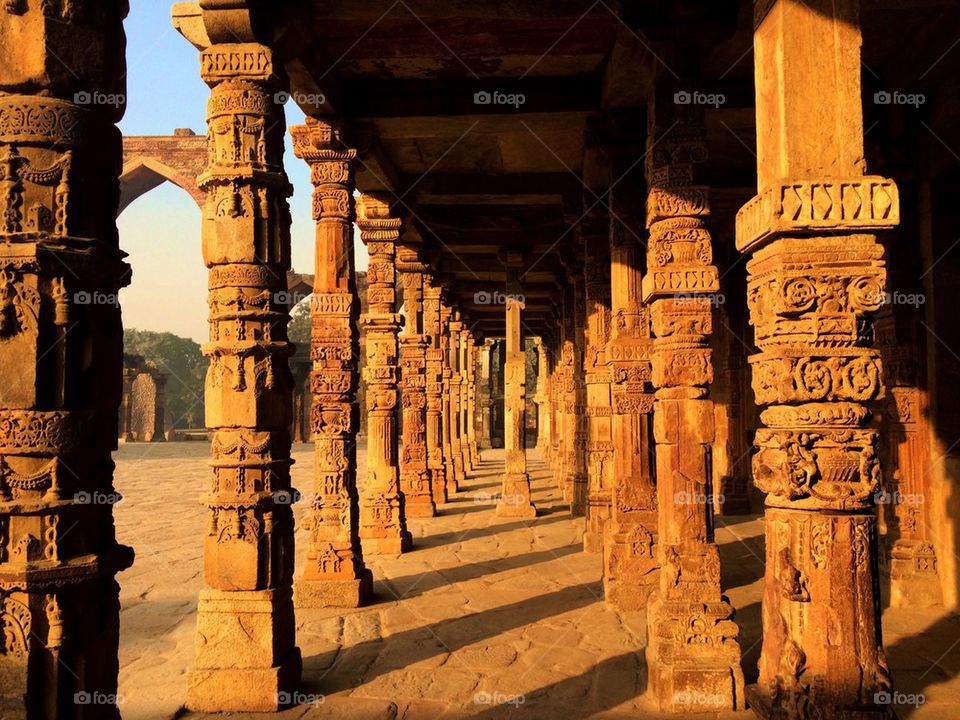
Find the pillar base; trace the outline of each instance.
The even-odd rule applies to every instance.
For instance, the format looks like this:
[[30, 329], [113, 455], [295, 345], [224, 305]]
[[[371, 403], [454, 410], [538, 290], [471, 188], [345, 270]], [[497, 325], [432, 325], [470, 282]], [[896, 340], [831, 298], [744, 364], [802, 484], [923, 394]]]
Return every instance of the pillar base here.
[[[802, 711], [811, 712], [811, 708], [807, 705], [798, 703], [795, 708], [785, 707], [775, 707], [770, 692], [758, 684], [747, 685], [745, 695], [748, 706], [756, 715], [764, 720], [793, 720], [801, 715], [797, 714]], [[891, 707], [874, 705], [857, 707], [828, 707], [818, 708], [824, 717], [833, 720], [896, 720], [897, 716]], [[805, 698], [797, 696], [801, 703]]]
[[414, 517], [425, 518], [434, 517], [436, 514], [436, 508], [435, 504], [432, 500], [427, 502], [411, 502], [408, 496], [404, 507], [406, 518]]
[[247, 711], [252, 712], [275, 712], [283, 703], [281, 693], [293, 692], [299, 685], [302, 666], [300, 651], [295, 645], [295, 626], [291, 590], [225, 591], [206, 588], [201, 593], [197, 616], [197, 664], [188, 674], [187, 708], [200, 712]]
[[889, 602], [891, 607], [925, 608], [942, 606], [942, 588], [937, 574], [935, 550], [931, 544], [925, 542], [898, 540], [893, 545], [890, 551], [890, 593]]
[[588, 531], [583, 534], [583, 551], [592, 554], [597, 554], [603, 552], [603, 532]]
[[536, 509], [530, 498], [530, 482], [528, 473], [507, 472], [503, 475], [501, 487], [502, 487], [500, 498], [496, 506], [496, 513], [498, 517], [506, 517], [531, 519], [536, 517]]
[[519, 504], [505, 503], [501, 501], [496, 506], [496, 516], [503, 517], [529, 519], [534, 519], [537, 514], [536, 507], [531, 503], [523, 505]]
[[744, 709], [744, 679], [740, 664], [740, 649], [736, 639], [739, 631], [733, 619], [734, 610], [725, 599], [713, 602], [665, 600], [657, 593], [648, 602], [648, 642], [646, 657], [652, 693], [662, 711], [676, 713], [718, 712]]
[[412, 536], [409, 531], [405, 531], [398, 536], [381, 538], [360, 538], [364, 556], [373, 555], [399, 555], [410, 551], [413, 546]]
[[187, 673], [187, 709], [196, 712], [276, 712], [288, 703], [284, 697], [294, 693], [300, 682], [302, 664], [299, 649], [295, 650], [283, 665], [264, 669], [230, 669], [224, 668], [212, 670], [195, 669]]
[[651, 579], [649, 584], [638, 584], [604, 578], [603, 582], [605, 603], [611, 609], [623, 612], [637, 612], [646, 610], [650, 598], [657, 589], [658, 576], [654, 575]]
[[365, 569], [359, 578], [338, 580], [311, 580], [301, 579], [294, 585], [294, 599], [295, 607], [308, 609], [333, 607], [352, 608], [360, 607], [368, 602], [373, 594], [373, 582], [372, 573], [369, 569]]

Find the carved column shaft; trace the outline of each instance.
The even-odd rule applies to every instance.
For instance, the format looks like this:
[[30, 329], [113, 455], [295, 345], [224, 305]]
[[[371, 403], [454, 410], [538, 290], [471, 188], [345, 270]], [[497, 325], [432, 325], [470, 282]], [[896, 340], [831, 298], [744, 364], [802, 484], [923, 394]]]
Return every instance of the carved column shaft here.
[[472, 345], [471, 333], [464, 325], [459, 335], [458, 354], [457, 358], [460, 380], [460, 399], [458, 419], [458, 423], [462, 461], [465, 474], [472, 471], [473, 463], [473, 458], [471, 450], [470, 429], [471, 425], [470, 400], [470, 349]]
[[450, 430], [450, 462], [453, 476], [457, 488], [466, 479], [463, 452], [464, 440], [462, 436], [462, 416], [463, 394], [462, 390], [463, 376], [461, 370], [461, 337], [464, 328], [459, 309], [452, 308], [451, 313], [451, 319], [448, 325], [449, 332], [448, 364], [450, 372], [449, 378], [450, 408], [449, 424]]
[[657, 527], [657, 500], [654, 474], [650, 415], [653, 405], [651, 389], [651, 343], [649, 310], [641, 302], [642, 249], [634, 232], [623, 224], [629, 216], [619, 207], [626, 204], [617, 193], [612, 199], [616, 215], [610, 223], [611, 299], [611, 336], [606, 355], [611, 378], [612, 420], [612, 436], [614, 448], [614, 478], [611, 516], [604, 529], [604, 575], [605, 601], [616, 609], [637, 610], [645, 608], [647, 599], [656, 586], [658, 562], [654, 550]]
[[478, 440], [478, 450], [492, 448], [492, 419], [491, 415], [493, 403], [491, 386], [493, 381], [492, 364], [493, 359], [494, 341], [487, 339], [479, 351], [479, 363], [480, 367], [478, 387], [477, 391], [480, 420], [480, 434]]
[[877, 522], [874, 497], [880, 478], [877, 431], [868, 425], [868, 403], [882, 395], [880, 357], [874, 346], [873, 317], [882, 304], [885, 276], [884, 251], [874, 234], [899, 222], [898, 190], [890, 179], [865, 175], [860, 80], [859, 2], [817, 0], [803, 5], [781, 0], [758, 5], [754, 40], [756, 65], [759, 193], [737, 215], [737, 248], [748, 254], [748, 304], [759, 353], [751, 357], [753, 387], [763, 425], [755, 435], [754, 483], [766, 493], [766, 567], [763, 612], [765, 623], [758, 684], [747, 690], [751, 704], [765, 717], [841, 716], [886, 717], [889, 708], [875, 705], [876, 694], [890, 689], [889, 671], [881, 645], [877, 568]]
[[424, 334], [424, 275], [426, 267], [420, 262], [415, 248], [400, 247], [398, 266], [403, 280], [406, 321], [404, 332], [400, 338], [401, 392], [403, 440], [400, 461], [400, 483], [405, 502], [405, 514], [410, 517], [431, 517], [436, 513], [428, 467], [426, 435], [426, 353], [428, 342]]
[[427, 461], [434, 504], [447, 503], [446, 471], [444, 463], [445, 434], [443, 429], [444, 419], [444, 351], [442, 345], [441, 312], [441, 301], [442, 289], [427, 276], [424, 285], [424, 299], [423, 303], [424, 323], [424, 331], [428, 344], [425, 352], [426, 362], [426, 433]]
[[[0, 14], [0, 35], [5, 38], [0, 105], [0, 523], [0, 717], [48, 720], [80, 716], [74, 693], [95, 693], [104, 700], [96, 717], [119, 719], [116, 705], [119, 610], [117, 573], [133, 564], [133, 550], [116, 542], [112, 506], [122, 498], [114, 491], [111, 453], [117, 446], [117, 414], [123, 391], [122, 332], [118, 293], [130, 280], [130, 267], [122, 261], [115, 222], [119, 193], [117, 175], [122, 159], [121, 136], [115, 125], [124, 113], [123, 3], [102, 3], [77, 16], [37, 3], [8, 5]], [[109, 102], [79, 106], [77, 95], [102, 94]]]
[[314, 283], [311, 310], [311, 360], [310, 391], [312, 395], [310, 437], [314, 445], [314, 495], [307, 523], [310, 533], [306, 567], [295, 588], [298, 607], [356, 607], [366, 601], [372, 592], [372, 575], [365, 567], [360, 546], [356, 438], [358, 423], [355, 404], [358, 381], [359, 339], [357, 325], [360, 307], [353, 260], [354, 184], [352, 164], [357, 152], [344, 145], [338, 125], [309, 118], [306, 125], [291, 127], [294, 153], [309, 164], [314, 187], [313, 216], [316, 222]]
[[[213, 46], [201, 54], [202, 77], [212, 89], [207, 108], [209, 163], [197, 184], [206, 194], [202, 229], [203, 255], [209, 271], [210, 340], [202, 348], [210, 363], [205, 386], [206, 426], [212, 430], [212, 481], [210, 493], [203, 498], [209, 510], [204, 556], [206, 589], [201, 592], [197, 622], [197, 662], [188, 679], [188, 706], [196, 711], [277, 709], [279, 690], [291, 688], [300, 678], [300, 652], [295, 646], [292, 587], [294, 557], [290, 478], [290, 435], [293, 384], [287, 360], [295, 350], [287, 338], [286, 273], [290, 265], [290, 217], [286, 198], [293, 192], [283, 169], [284, 117], [282, 107], [273, 100], [278, 88], [269, 47], [251, 44]], [[257, 58], [256, 68], [237, 72], [239, 56]]]
[[453, 343], [453, 334], [451, 328], [451, 321], [453, 317], [453, 310], [445, 301], [441, 300], [440, 321], [440, 349], [443, 363], [442, 367], [443, 407], [442, 421], [443, 433], [443, 456], [446, 480], [446, 491], [448, 498], [455, 494], [458, 490], [458, 477], [455, 458], [457, 454], [454, 449], [454, 434], [456, 427], [456, 395], [453, 388], [453, 379], [454, 375], [452, 362], [451, 347]]
[[507, 278], [505, 320], [506, 325], [504, 399], [505, 415], [505, 473], [503, 477], [501, 497], [496, 510], [498, 515], [508, 517], [534, 518], [537, 511], [531, 502], [530, 481], [527, 471], [525, 439], [526, 388], [526, 364], [524, 338], [521, 314], [524, 306], [521, 279], [521, 275], [524, 265], [522, 256], [517, 253], [506, 253], [504, 258]]
[[373, 195], [362, 195], [359, 200], [357, 224], [369, 254], [368, 275], [368, 312], [360, 318], [366, 330], [366, 398], [368, 419], [367, 476], [360, 490], [360, 535], [365, 553], [377, 554], [399, 554], [410, 549], [412, 540], [406, 525], [404, 496], [400, 490], [397, 452], [398, 358], [398, 333], [401, 318], [396, 311], [396, 250], [403, 221], [393, 214], [388, 199]]
[[478, 398], [477, 375], [476, 371], [479, 352], [476, 338], [472, 332], [468, 335], [467, 358], [467, 386], [468, 390], [467, 399], [467, 433], [470, 452], [471, 468], [475, 468], [480, 463], [480, 457], [477, 433], [478, 415], [477, 410]]
[[714, 406], [707, 394], [713, 375], [710, 341], [712, 294], [719, 290], [718, 270], [712, 263], [711, 237], [704, 221], [709, 213], [709, 188], [694, 184], [696, 164], [706, 158], [705, 135], [697, 122], [673, 121], [665, 132], [654, 112], [649, 131], [647, 225], [650, 233], [647, 254], [647, 274], [643, 280], [644, 301], [649, 302], [653, 332], [652, 379], [655, 387], [654, 426], [657, 465], [659, 592], [648, 608], [650, 685], [662, 710], [677, 712], [730, 710], [744, 707], [743, 681], [733, 608], [721, 594], [719, 550], [713, 539], [713, 502], [711, 448], [714, 438]]
[[609, 220], [606, 212], [592, 214], [582, 221], [581, 235], [584, 246], [584, 264], [586, 319], [586, 336], [583, 368], [586, 393], [588, 494], [587, 501], [587, 527], [584, 536], [584, 551], [602, 552], [604, 527], [611, 514], [612, 490], [614, 479], [610, 371], [606, 359], [606, 346], [610, 336], [610, 252], [608, 234]]

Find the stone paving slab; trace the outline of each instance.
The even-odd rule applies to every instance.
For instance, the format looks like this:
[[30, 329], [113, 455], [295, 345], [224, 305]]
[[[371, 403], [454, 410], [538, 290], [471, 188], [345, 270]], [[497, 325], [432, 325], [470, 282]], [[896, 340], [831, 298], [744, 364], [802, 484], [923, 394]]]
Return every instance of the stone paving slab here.
[[[543, 515], [532, 521], [496, 518], [491, 497], [503, 468], [503, 451], [485, 451], [479, 468], [437, 518], [409, 520], [416, 548], [405, 556], [367, 558], [375, 578], [375, 603], [354, 611], [298, 610], [298, 641], [304, 657], [303, 704], [274, 715], [229, 714], [230, 718], [460, 719], [659, 718], [645, 698], [645, 617], [639, 613], [615, 613], [602, 604], [600, 557], [581, 552], [582, 519], [571, 519], [536, 452], [529, 463], [535, 500]], [[193, 661], [196, 600], [203, 583], [201, 546], [205, 512], [198, 499], [208, 483], [208, 445], [189, 443], [125, 444], [117, 454], [116, 486], [126, 499], [115, 508], [119, 539], [137, 549], [137, 563], [121, 576], [120, 690], [124, 720], [219, 717], [185, 712], [186, 672]], [[958, 617], [934, 611], [885, 611], [885, 642], [894, 678], [901, 693], [925, 693], [927, 703], [917, 708], [897, 707], [899, 717], [920, 720], [960, 717], [960, 629]], [[723, 559], [724, 586], [739, 615], [746, 681], [755, 680], [760, 646], [760, 601], [763, 567], [762, 521], [754, 517], [718, 518], [717, 537]], [[307, 494], [312, 486], [310, 445], [294, 446], [294, 485]], [[718, 720], [746, 719], [751, 712], [714, 715]], [[302, 563], [305, 533], [298, 530], [298, 563]], [[295, 513], [302, 518], [307, 503], [301, 503]]]

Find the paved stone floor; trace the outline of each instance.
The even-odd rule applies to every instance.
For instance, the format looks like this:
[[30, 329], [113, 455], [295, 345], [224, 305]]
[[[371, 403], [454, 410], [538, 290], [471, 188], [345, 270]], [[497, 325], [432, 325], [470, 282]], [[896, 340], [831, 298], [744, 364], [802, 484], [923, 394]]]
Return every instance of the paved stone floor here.
[[[536, 451], [531, 456], [534, 499], [542, 514], [534, 521], [499, 519], [492, 512], [503, 460], [503, 451], [484, 451], [481, 466], [437, 518], [411, 520], [416, 550], [400, 558], [367, 558], [376, 578], [376, 603], [356, 611], [299, 611], [298, 639], [304, 658], [304, 703], [270, 718], [482, 718], [657, 718], [643, 697], [645, 625], [642, 615], [613, 613], [602, 603], [600, 557], [580, 552], [583, 521], [569, 517]], [[198, 499], [208, 482], [206, 443], [126, 444], [117, 454], [116, 486], [126, 497], [116, 508], [118, 538], [137, 549], [136, 564], [121, 575], [120, 693], [124, 720], [157, 720], [201, 717], [184, 711], [186, 672], [193, 660], [196, 599], [202, 584], [201, 536], [205, 517]], [[884, 620], [889, 660], [900, 692], [925, 694], [926, 703], [917, 708], [898, 705], [899, 717], [920, 720], [960, 717], [960, 619], [940, 611], [886, 610]], [[738, 612], [747, 681], [755, 679], [759, 651], [761, 582], [763, 567], [762, 523], [753, 517], [718, 518], [717, 536], [723, 558], [724, 584]], [[294, 447], [294, 483], [304, 494], [311, 490], [311, 448], [307, 444]], [[728, 713], [723, 720], [752, 718], [751, 713]]]

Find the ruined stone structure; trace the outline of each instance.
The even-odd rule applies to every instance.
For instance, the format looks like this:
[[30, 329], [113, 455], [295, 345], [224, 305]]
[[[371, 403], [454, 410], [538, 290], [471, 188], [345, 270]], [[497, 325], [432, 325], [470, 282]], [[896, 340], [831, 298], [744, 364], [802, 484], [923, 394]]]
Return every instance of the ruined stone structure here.
[[123, 354], [123, 392], [120, 412], [119, 439], [124, 442], [150, 442], [163, 441], [165, 437], [165, 405], [164, 400], [167, 375], [158, 369], [155, 364], [147, 361], [142, 356]]
[[[373, 596], [372, 555], [402, 564], [416, 548], [407, 518], [427, 523], [482, 466], [486, 447], [505, 447], [495, 511], [513, 523], [544, 523], [530, 480], [532, 445], [583, 531], [583, 549], [603, 571], [603, 600], [614, 609], [646, 613], [645, 692], [664, 714], [743, 710], [771, 719], [889, 718], [883, 698], [895, 685], [882, 645], [881, 592], [893, 608], [960, 603], [957, 419], [958, 325], [953, 308], [960, 173], [942, 148], [959, 147], [956, 63], [938, 43], [960, 24], [957, 3], [838, 0], [724, 0], [709, 3], [427, 2], [412, 4], [211, 0], [175, 4], [173, 24], [198, 52], [200, 76], [209, 87], [206, 134], [121, 140], [124, 1], [10, 0], [0, 7], [0, 388], [0, 716], [37, 718], [119, 718], [116, 704], [78, 710], [75, 693], [117, 693], [118, 573], [134, 561], [113, 534], [112, 449], [123, 439], [159, 439], [162, 400], [142, 423], [135, 403], [140, 375], [124, 369], [118, 291], [130, 278], [115, 232], [118, 211], [164, 179], [180, 185], [202, 206], [202, 255], [209, 272], [206, 419], [212, 439], [203, 546], [204, 574], [186, 705], [194, 712], [276, 712], [301, 680], [295, 609], [362, 606]], [[759, 675], [743, 669], [737, 616], [722, 584], [714, 516], [761, 510], [766, 524]], [[290, 213], [283, 147], [287, 130], [313, 185], [314, 275], [290, 274]], [[293, 287], [311, 293], [311, 340], [297, 360], [287, 332]], [[290, 487], [290, 447], [293, 438], [313, 443], [312, 488]], [[304, 496], [308, 534], [304, 566], [295, 567], [292, 503]], [[355, 230], [370, 256], [365, 284], [353, 264]], [[300, 103], [307, 121], [287, 129], [281, 98]], [[931, 100], [923, 121], [915, 117], [905, 87]], [[358, 474], [357, 437], [366, 422], [366, 472]]]

